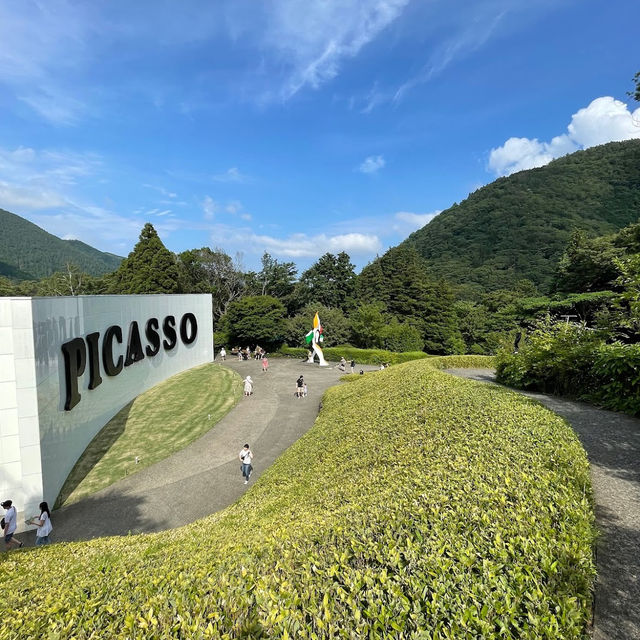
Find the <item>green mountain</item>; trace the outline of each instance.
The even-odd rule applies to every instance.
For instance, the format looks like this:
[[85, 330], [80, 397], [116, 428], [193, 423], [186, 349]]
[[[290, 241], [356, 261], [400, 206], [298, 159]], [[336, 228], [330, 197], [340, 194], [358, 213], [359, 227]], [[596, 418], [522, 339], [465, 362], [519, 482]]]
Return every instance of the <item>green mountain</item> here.
[[64, 269], [67, 263], [72, 263], [78, 266], [83, 272], [96, 276], [111, 272], [118, 268], [122, 258], [110, 253], [105, 253], [77, 240], [63, 240], [45, 231], [36, 225], [10, 212], [0, 209], [0, 274], [16, 280], [41, 279]]
[[524, 171], [497, 180], [471, 194], [465, 201], [442, 212], [423, 228], [410, 235], [402, 244], [413, 245], [426, 260], [432, 274], [473, 289], [488, 291], [511, 287], [520, 279], [530, 279], [543, 291], [549, 291], [558, 260], [566, 245], [573, 229], [583, 229], [590, 237], [612, 233], [640, 219], [640, 139], [595, 147], [557, 159], [544, 167]]

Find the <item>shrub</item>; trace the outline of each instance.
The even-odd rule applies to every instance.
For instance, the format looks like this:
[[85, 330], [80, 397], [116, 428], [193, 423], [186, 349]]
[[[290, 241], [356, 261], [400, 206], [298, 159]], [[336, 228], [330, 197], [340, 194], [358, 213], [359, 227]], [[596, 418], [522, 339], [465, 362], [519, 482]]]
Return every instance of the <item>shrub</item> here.
[[46, 547], [8, 555], [0, 567], [3, 588], [1, 637], [110, 638], [469, 638], [574, 639], [585, 637], [594, 575], [592, 552], [593, 535], [588, 462], [579, 442], [565, 422], [536, 403], [500, 387], [457, 379], [434, 369], [487, 361], [467, 356], [414, 362], [363, 376], [325, 393], [324, 407], [313, 428], [274, 463], [243, 498], [225, 510], [176, 531]]
[[625, 345], [617, 343], [609, 345], [601, 345], [596, 352], [593, 365], [592, 377], [597, 383], [585, 396], [590, 400], [608, 409], [625, 412], [634, 415], [640, 415], [640, 345]]
[[536, 329], [526, 340], [518, 353], [512, 353], [505, 347], [496, 357], [498, 381], [517, 388], [530, 389], [580, 398], [612, 410], [623, 411], [632, 415], [640, 415], [640, 345], [606, 344], [597, 333], [579, 325], [547, 322]]
[[556, 394], [579, 396], [592, 387], [592, 369], [597, 347], [600, 343], [600, 338], [593, 332], [580, 325], [563, 322], [555, 323], [546, 320], [522, 342], [518, 353], [511, 353], [510, 349], [504, 348], [496, 355], [497, 371], [497, 378], [502, 383], [519, 388], [533, 389]]
[[380, 333], [380, 337], [382, 344], [386, 350], [397, 352], [421, 351], [424, 343], [421, 333], [417, 328], [407, 323], [400, 323], [394, 318], [390, 323], [382, 328]]

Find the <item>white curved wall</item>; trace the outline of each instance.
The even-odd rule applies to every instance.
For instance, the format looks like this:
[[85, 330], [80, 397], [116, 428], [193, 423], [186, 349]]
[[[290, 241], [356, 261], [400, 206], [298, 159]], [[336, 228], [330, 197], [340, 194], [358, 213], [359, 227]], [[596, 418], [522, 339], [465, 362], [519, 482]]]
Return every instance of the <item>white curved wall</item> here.
[[[88, 296], [45, 298], [0, 298], [0, 500], [11, 498], [19, 511], [31, 515], [37, 513], [37, 504], [44, 499], [53, 504], [69, 472], [90, 441], [115, 414], [138, 395], [174, 374], [213, 360], [211, 295], [194, 295]], [[152, 317], [158, 318], [162, 340], [162, 320], [170, 315], [176, 318], [177, 343], [174, 349], [167, 351], [161, 346], [157, 355], [145, 358], [126, 367], [116, 376], [107, 376], [101, 358], [100, 365], [101, 385], [89, 390], [89, 362], [83, 374], [77, 378], [81, 399], [71, 410], [65, 411], [66, 390], [62, 344], [94, 332], [100, 332], [100, 347], [107, 328], [114, 325], [122, 327], [123, 343], [113, 342], [113, 359], [126, 354], [129, 327], [134, 320], [139, 326], [143, 349], [148, 342], [145, 336], [145, 324]], [[187, 345], [180, 339], [179, 324], [185, 313], [195, 314], [198, 329], [195, 340]]]

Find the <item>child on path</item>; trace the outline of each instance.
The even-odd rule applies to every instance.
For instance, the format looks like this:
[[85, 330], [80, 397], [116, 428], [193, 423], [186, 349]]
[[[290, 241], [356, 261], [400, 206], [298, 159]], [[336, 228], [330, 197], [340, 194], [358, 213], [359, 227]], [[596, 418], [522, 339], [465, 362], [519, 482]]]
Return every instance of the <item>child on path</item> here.
[[243, 380], [244, 386], [244, 395], [245, 397], [249, 397], [252, 393], [253, 387], [253, 381], [251, 377], [252, 376], [248, 376]]
[[268, 370], [268, 360], [267, 355], [265, 352], [262, 357], [262, 368], [263, 372], [267, 372]]
[[224, 347], [220, 349], [219, 355], [222, 361], [225, 361], [226, 357], [226, 351]]
[[27, 521], [28, 524], [37, 525], [35, 546], [40, 546], [50, 544], [49, 535], [53, 529], [50, 518], [50, 511], [46, 501], [40, 503], [39, 507], [41, 512], [39, 518], [37, 517], [32, 518]]
[[17, 513], [16, 509], [13, 505], [11, 500], [6, 500], [0, 504], [5, 511], [6, 511], [3, 519], [5, 523], [4, 526], [4, 539], [7, 550], [8, 549], [15, 545], [19, 548], [23, 547], [23, 543], [13, 536], [17, 527]]
[[296, 390], [295, 394], [298, 398], [302, 397], [303, 392], [304, 382], [303, 375], [300, 375], [296, 382]]
[[250, 448], [248, 442], [239, 453], [239, 458], [241, 461], [241, 467], [242, 475], [244, 479], [244, 484], [248, 484], [249, 479], [253, 469], [252, 464], [253, 454]]
[[354, 373], [355, 365], [355, 361], [353, 358], [350, 362], [350, 371], [352, 375]]

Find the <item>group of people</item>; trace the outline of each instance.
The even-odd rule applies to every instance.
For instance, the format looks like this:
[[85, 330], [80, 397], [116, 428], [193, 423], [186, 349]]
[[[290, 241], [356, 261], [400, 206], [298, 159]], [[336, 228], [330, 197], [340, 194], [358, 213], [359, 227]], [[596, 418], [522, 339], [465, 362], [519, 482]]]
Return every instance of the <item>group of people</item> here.
[[[6, 500], [0, 504], [5, 511], [1, 524], [3, 531], [5, 545], [7, 550], [14, 548], [22, 548], [25, 544], [14, 536], [17, 529], [17, 511], [11, 500]], [[50, 534], [53, 528], [50, 517], [50, 512], [47, 501], [44, 501], [39, 504], [40, 516], [34, 516], [26, 520], [26, 525], [34, 525], [37, 527], [35, 545], [40, 546], [45, 545], [50, 543]]]
[[[342, 356], [341, 359], [338, 365], [337, 366], [340, 371], [344, 372], [346, 371], [347, 363], [346, 359]], [[356, 364], [354, 359], [352, 359], [349, 364], [350, 369], [350, 373], [354, 373], [355, 368], [355, 364]]]

